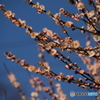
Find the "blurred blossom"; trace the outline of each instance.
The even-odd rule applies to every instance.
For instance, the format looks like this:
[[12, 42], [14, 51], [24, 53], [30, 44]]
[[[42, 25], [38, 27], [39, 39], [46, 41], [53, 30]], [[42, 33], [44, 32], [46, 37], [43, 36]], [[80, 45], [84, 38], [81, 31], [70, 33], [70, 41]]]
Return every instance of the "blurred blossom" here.
[[96, 83], [100, 84], [100, 76], [98, 75], [93, 77], [95, 78], [94, 79]]
[[8, 78], [9, 78], [11, 83], [17, 80], [16, 79], [16, 78], [14, 74], [13, 73], [9, 73], [11, 74], [8, 74]]
[[84, 4], [81, 2], [77, 2], [76, 5], [78, 10], [80, 11], [80, 10], [84, 9]]
[[98, 42], [99, 40], [100, 42], [100, 36], [94, 35], [93, 36], [94, 41]]
[[96, 9], [99, 13], [100, 11], [100, 5], [96, 5]]
[[37, 97], [38, 95], [38, 93], [36, 92], [32, 92], [31, 95], [33, 97]]
[[72, 27], [73, 23], [73, 22], [70, 21], [66, 21], [65, 24], [65, 26], [70, 27]]

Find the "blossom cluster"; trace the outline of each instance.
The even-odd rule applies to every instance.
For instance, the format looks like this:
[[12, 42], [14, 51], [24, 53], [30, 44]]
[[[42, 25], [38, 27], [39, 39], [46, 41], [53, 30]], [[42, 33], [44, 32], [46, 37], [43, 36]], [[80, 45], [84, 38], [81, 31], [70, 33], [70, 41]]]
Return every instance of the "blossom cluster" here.
[[13, 73], [9, 73], [8, 76], [9, 79], [13, 86], [19, 90], [22, 100], [29, 100], [26, 96], [22, 90], [20, 86], [20, 84], [21, 83], [17, 82], [17, 80], [14, 74]]
[[[51, 79], [49, 79], [49, 81], [50, 87], [46, 86], [45, 85], [40, 79], [41, 78], [37, 77], [31, 76], [30, 81], [31, 86], [32, 84], [32, 88], [33, 88], [38, 92], [32, 92], [31, 95], [35, 97], [38, 96], [39, 93], [43, 93], [41, 92], [43, 91], [49, 95], [49, 97], [50, 95], [53, 100], [59, 100], [57, 99], [61, 100], [63, 99], [64, 100], [68, 100], [67, 97], [63, 92], [60, 84], [56, 83], [55, 85]], [[54, 91], [55, 91], [55, 92], [54, 93]], [[45, 96], [45, 98], [46, 98], [46, 97]]]
[[[22, 22], [18, 23], [14, 23], [17, 26], [26, 28], [26, 31], [32, 38], [36, 38], [37, 42], [38, 40], [38, 45], [43, 47], [49, 54], [54, 55], [54, 56], [59, 58], [59, 60], [63, 61], [65, 63], [69, 66], [72, 64], [68, 64], [64, 59], [66, 59], [66, 57], [65, 57], [55, 49], [53, 48], [55, 47], [59, 47], [61, 51], [62, 50], [66, 50], [66, 48], [68, 53], [70, 49], [72, 51], [69, 52], [72, 52], [73, 51], [79, 54], [81, 54], [79, 53], [83, 54], [87, 52], [90, 57], [94, 56], [95, 54], [96, 53], [92, 51], [88, 51], [93, 49], [94, 48], [89, 49], [91, 48], [84, 49], [86, 48], [83, 49], [84, 48], [80, 47], [80, 43], [77, 41], [75, 39], [75, 42], [72, 38], [68, 37], [64, 39], [62, 39], [57, 35], [52, 33], [52, 31], [47, 29], [48, 28], [44, 28], [43, 31], [44, 32], [38, 33], [37, 33], [33, 31], [32, 32], [32, 27], [28, 26], [25, 23], [23, 27], [23, 24], [19, 24]], [[41, 70], [39, 69], [41, 68], [36, 68], [35, 66], [27, 64], [26, 62], [25, 64], [25, 60], [15, 59], [14, 56], [12, 60], [12, 53], [11, 55], [11, 60], [13, 61], [17, 60], [16, 61], [21, 63], [22, 66], [30, 71], [37, 72], [35, 73], [40, 73], [42, 75], [46, 75], [48, 77], [52, 77], [52, 74], [45, 73], [46, 70], [47, 73], [50, 69], [50, 68], [48, 65], [47, 67], [45, 66], [45, 70]], [[55, 79], [60, 80], [64, 79], [62, 77], [58, 75]], [[13, 17], [9, 19], [13, 21], [12, 22], [14, 21], [12, 20], [20, 21], [18, 20], [14, 17]], [[84, 71], [77, 72], [75, 69], [76, 72], [80, 74], [84, 74]], [[67, 81], [69, 82], [70, 81], [74, 78], [70, 77]], [[66, 23], [69, 25], [72, 25], [72, 23], [70, 22]], [[76, 51], [72, 50], [71, 49], [72, 46], [73, 48], [76, 49]], [[44, 67], [45, 64], [42, 63], [44, 62], [41, 62]], [[57, 39], [53, 41], [51, 39]], [[82, 48], [84, 51], [85, 52], [82, 52]], [[59, 57], [59, 55], [61, 56], [63, 57]], [[68, 58], [67, 60], [70, 62]], [[39, 64], [41, 65], [40, 62]], [[48, 38], [49, 37], [51, 38]], [[50, 42], [51, 41], [53, 42]], [[8, 57], [9, 59], [9, 56]]]
[[[56, 49], [53, 48], [56, 47], [60, 48], [60, 50], [67, 50], [67, 52], [75, 52], [82, 55], [89, 55], [89, 57], [93, 57], [92, 56], [96, 57], [95, 52], [90, 50], [96, 49], [96, 47], [82, 48], [80, 45], [79, 41], [75, 40], [74, 40], [70, 37], [66, 37], [65, 39], [61, 38], [55, 33], [54, 33], [50, 30], [49, 30], [46, 28], [43, 29], [43, 32], [35, 32], [33, 31], [31, 26], [27, 26], [26, 23], [26, 21], [20, 19], [16, 19], [16, 18], [12, 16], [14, 14], [10, 11], [2, 9], [4, 12], [5, 16], [9, 18], [10, 16], [10, 21], [11, 19], [13, 23], [17, 26], [26, 28], [26, 33], [28, 33], [32, 38], [36, 38], [37, 41], [38, 39], [38, 45], [42, 45], [40, 46], [45, 47], [45, 50], [49, 50], [51, 53], [49, 54], [53, 55], [57, 52]], [[67, 24], [65, 25], [69, 27], [73, 26], [73, 23], [69, 21], [63, 23]], [[7, 13], [5, 12], [9, 12], [12, 14]]]
[[[86, 87], [95, 88], [99, 89], [100, 88], [99, 84], [95, 82], [93, 78], [87, 73], [83, 70], [76, 65], [78, 64], [73, 63], [65, 66], [65, 68], [69, 69], [73, 69], [75, 72], [75, 74], [79, 74], [83, 76], [86, 81], [88, 80], [94, 83], [89, 83], [82, 80], [82, 78], [80, 81], [80, 78], [75, 80], [73, 74], [71, 77], [70, 75], [64, 76], [64, 74], [63, 73], [57, 74], [50, 70], [49, 72], [46, 70], [42, 70], [38, 67], [32, 66], [34, 65], [29, 65], [29, 63], [26, 63], [25, 60], [20, 60], [20, 58], [15, 58], [15, 56], [11, 53], [6, 52], [5, 55], [7, 58], [11, 60], [21, 64], [22, 66], [30, 71], [37, 73], [41, 75], [44, 75], [48, 78], [56, 77], [53, 79], [59, 80], [57, 81], [61, 81], [61, 80], [65, 82], [69, 82], [67, 83], [74, 82], [72, 83], [76, 82], [76, 86], [77, 85], [85, 89]], [[45, 65], [41, 62], [39, 62], [39, 64], [40, 66], [44, 66], [45, 69]], [[72, 67], [73, 65], [76, 66], [78, 67]], [[67, 59], [69, 59], [68, 57]], [[89, 77], [91, 78], [88, 78]]]

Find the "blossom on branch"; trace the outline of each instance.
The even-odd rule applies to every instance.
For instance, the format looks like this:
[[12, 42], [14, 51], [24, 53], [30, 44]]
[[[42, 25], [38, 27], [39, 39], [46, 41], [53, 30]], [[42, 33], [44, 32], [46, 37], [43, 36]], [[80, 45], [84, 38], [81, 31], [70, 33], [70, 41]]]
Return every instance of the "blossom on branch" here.
[[76, 2], [76, 4], [78, 11], [83, 10], [85, 8], [83, 3], [81, 2]]
[[9, 10], [5, 10], [4, 15], [9, 19], [10, 19], [15, 16], [15, 13], [11, 13], [13, 12]]
[[73, 41], [72, 44], [73, 47], [76, 48], [80, 47], [80, 45], [79, 41], [75, 40], [77, 41]]
[[89, 57], [93, 57], [95, 54], [95, 52], [93, 51], [88, 51]]
[[65, 24], [66, 27], [72, 27], [73, 23], [74, 22], [68, 21], [66, 21]]

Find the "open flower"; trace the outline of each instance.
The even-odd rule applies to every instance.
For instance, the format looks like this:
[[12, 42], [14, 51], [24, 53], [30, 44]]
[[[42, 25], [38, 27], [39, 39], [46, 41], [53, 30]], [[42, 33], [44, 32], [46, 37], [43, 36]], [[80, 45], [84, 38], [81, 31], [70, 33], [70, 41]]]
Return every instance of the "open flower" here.
[[18, 26], [25, 27], [26, 25], [26, 21], [24, 20], [18, 19], [19, 24], [18, 25]]
[[10, 19], [15, 16], [15, 13], [11, 13], [13, 12], [9, 10], [5, 10], [4, 15], [9, 19]]
[[84, 70], [80, 70], [79, 74], [80, 72], [80, 74], [84, 74], [85, 71]]
[[95, 52], [93, 51], [88, 51], [89, 57], [93, 57], [95, 54]]
[[50, 53], [51, 55], [55, 55], [57, 52], [57, 50], [55, 49], [51, 49]]
[[53, 36], [53, 32], [50, 30], [46, 28], [43, 28], [43, 32], [46, 33], [47, 36], [52, 37]]
[[51, 71], [50, 70], [50, 66], [45, 66], [45, 69], [43, 69], [47, 72]]
[[45, 49], [48, 50], [52, 49], [51, 48], [51, 44], [49, 43], [45, 45]]
[[100, 12], [100, 5], [96, 5], [96, 10]]
[[73, 23], [74, 22], [68, 21], [66, 23], [65, 21], [65, 26], [70, 27], [72, 27]]
[[94, 42], [95, 40], [96, 42], [100, 41], [100, 37], [96, 35], [93, 35]]
[[92, 25], [91, 24], [87, 24], [87, 30], [91, 31], [95, 33], [96, 33], [96, 31]]
[[35, 70], [35, 66], [31, 65], [28, 67], [29, 72], [30, 71], [31, 72]]
[[76, 4], [78, 10], [80, 10], [84, 9], [84, 4], [81, 2], [80, 2]]
[[37, 36], [41, 33], [31, 32], [31, 38], [36, 38], [36, 36]]
[[80, 45], [79, 41], [76, 40], [72, 42], [72, 46], [75, 48], [78, 48]]
[[99, 84], [100, 84], [100, 76], [94, 76], [94, 81]]
[[37, 7], [38, 11], [38, 14], [42, 14], [45, 9], [44, 5], [40, 5], [38, 9]]
[[59, 19], [60, 17], [59, 13], [57, 13], [54, 15], [54, 19]]
[[94, 16], [95, 13], [93, 12], [95, 11], [91, 11], [87, 13], [88, 18], [92, 18], [90, 17]]

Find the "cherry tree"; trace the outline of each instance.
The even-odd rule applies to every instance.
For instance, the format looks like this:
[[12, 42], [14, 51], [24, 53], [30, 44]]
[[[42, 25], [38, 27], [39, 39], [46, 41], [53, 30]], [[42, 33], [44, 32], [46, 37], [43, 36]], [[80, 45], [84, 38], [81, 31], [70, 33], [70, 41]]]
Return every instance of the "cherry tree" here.
[[[89, 89], [93, 91], [100, 92], [100, 77], [99, 73], [100, 67], [100, 38], [100, 9], [100, 0], [88, 0], [88, 1], [90, 8], [86, 7], [84, 3], [83, 4], [81, 0], [68, 0], [70, 4], [76, 7], [77, 9], [77, 13], [72, 13], [63, 8], [59, 8], [59, 12], [55, 13], [57, 14], [52, 14], [52, 11], [48, 11], [45, 6], [39, 3], [40, 2], [35, 2], [31, 0], [24, 0], [24, 2], [27, 2], [29, 6], [36, 9], [38, 14], [45, 14], [49, 16], [57, 25], [61, 26], [62, 34], [63, 32], [65, 37], [60, 37], [58, 33], [56, 33], [49, 29], [45, 27], [41, 31], [37, 32], [32, 28], [32, 26], [27, 25], [26, 21], [22, 19], [18, 19], [15, 14], [11, 10], [5, 9], [6, 5], [0, 4], [0, 9], [6, 17], [8, 19], [15, 25], [18, 27], [24, 28], [26, 33], [37, 42], [39, 52], [38, 57], [42, 60], [38, 62], [38, 66], [33, 65], [29, 64], [26, 60], [20, 59], [20, 55], [19, 58], [16, 54], [16, 56], [11, 52], [5, 52], [4, 54], [6, 57], [8, 59], [19, 64], [28, 71], [42, 75], [47, 78], [50, 85], [50, 87], [46, 86], [44, 82], [38, 77], [32, 76], [30, 76], [30, 83], [35, 90], [37, 92], [32, 92], [31, 94], [31, 98], [27, 98], [27, 97], [22, 90], [20, 84], [17, 80], [14, 74], [8, 71], [8, 77], [10, 81], [15, 88], [19, 90], [22, 100], [40, 100], [37, 96], [42, 94], [42, 96], [44, 100], [48, 100], [48, 98], [43, 95], [42, 92], [44, 92], [48, 95], [54, 100], [68, 100], [66, 92], [65, 94], [62, 89], [60, 83], [54, 83], [53, 80], [66, 82], [66, 84], [71, 83], [77, 84], [75, 85], [84, 89]], [[50, 55], [54, 57], [56, 61], [64, 63], [64, 66], [65, 70], [72, 70], [75, 74], [75, 75], [69, 75], [65, 74], [62, 72], [56, 73], [56, 72], [52, 70], [52, 67], [46, 59], [45, 51], [48, 55]], [[81, 43], [79, 40], [75, 40], [71, 33], [71, 35], [70, 36], [70, 31], [75, 33], [78, 30], [83, 36], [85, 33], [86, 41], [85, 39], [81, 42], [85, 42], [85, 46], [81, 45]], [[82, 67], [78, 65], [78, 61], [74, 62], [70, 56], [71, 55], [72, 55], [75, 54], [76, 58], [80, 58], [83, 63], [84, 67], [83, 69]], [[70, 20], [63, 20], [62, 16], [66, 17], [72, 19]], [[100, 96], [96, 96], [96, 100], [100, 100]], [[78, 27], [76, 23], [80, 23], [83, 22]], [[76, 74], [80, 77], [79, 78], [75, 78]], [[89, 70], [87, 71], [84, 69], [85, 67]], [[69, 54], [69, 56], [66, 56], [65, 53]], [[6, 67], [4, 63], [5, 69]], [[6, 90], [5, 93], [6, 95]]]

